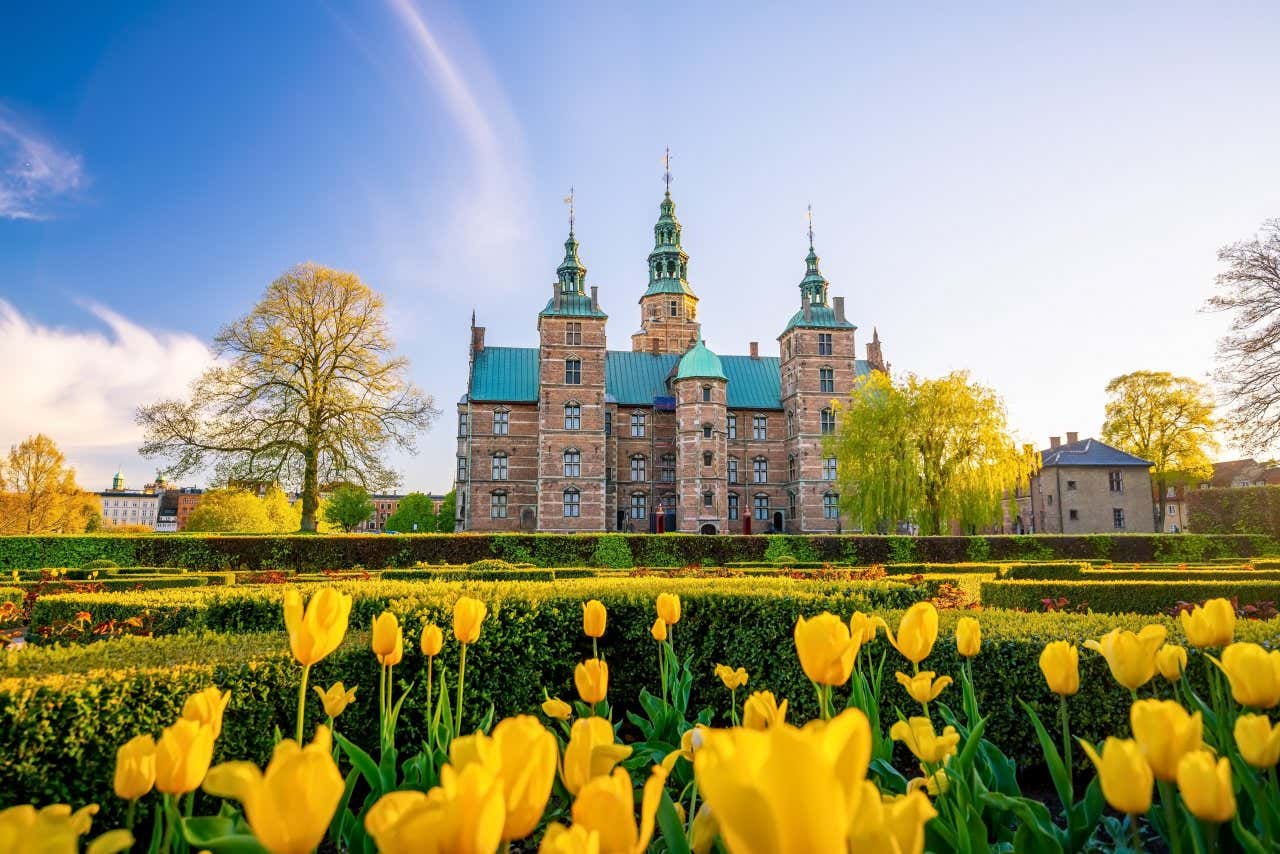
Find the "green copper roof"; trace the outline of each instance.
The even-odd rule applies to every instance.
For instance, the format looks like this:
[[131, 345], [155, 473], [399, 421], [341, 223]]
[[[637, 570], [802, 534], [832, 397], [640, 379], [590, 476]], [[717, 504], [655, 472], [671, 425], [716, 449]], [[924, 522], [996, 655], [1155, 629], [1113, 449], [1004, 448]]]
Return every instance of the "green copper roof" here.
[[697, 299], [687, 280], [688, 255], [681, 246], [681, 227], [674, 213], [674, 204], [668, 190], [660, 206], [660, 216], [654, 227], [654, 248], [648, 257], [650, 278], [648, 288], [642, 297], [665, 294], [682, 294]]
[[682, 294], [697, 299], [690, 286], [682, 280], [667, 278], [652, 280], [641, 298], [654, 295], [669, 294]]
[[654, 397], [669, 395], [666, 383], [680, 357], [674, 354], [656, 354], [626, 351], [607, 351], [606, 356], [606, 391], [619, 405], [652, 405]]
[[809, 328], [823, 328], [856, 329], [856, 326], [847, 320], [838, 320], [833, 309], [822, 305], [814, 305], [810, 307], [809, 319], [805, 319], [803, 308], [795, 313], [791, 318], [784, 329], [784, 333], [796, 327]]
[[721, 358], [708, 348], [700, 338], [680, 359], [675, 377], [677, 380], [694, 378], [727, 380], [722, 367]]
[[486, 347], [475, 356], [470, 396], [473, 401], [534, 402], [538, 399], [538, 348]]
[[602, 310], [594, 306], [590, 297], [582, 294], [572, 293], [561, 293], [560, 298], [560, 307], [556, 307], [554, 299], [549, 299], [547, 305], [539, 315], [543, 316], [561, 316], [606, 318], [607, 314]]

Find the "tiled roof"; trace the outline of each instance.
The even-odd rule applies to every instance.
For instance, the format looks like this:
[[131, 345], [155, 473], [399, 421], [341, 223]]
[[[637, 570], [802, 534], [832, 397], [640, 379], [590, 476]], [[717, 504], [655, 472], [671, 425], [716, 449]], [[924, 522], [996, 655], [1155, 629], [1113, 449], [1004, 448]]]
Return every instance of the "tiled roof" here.
[[1105, 444], [1096, 439], [1088, 438], [1041, 451], [1042, 465], [1046, 467], [1057, 466], [1089, 466], [1112, 467], [1137, 466], [1149, 468], [1152, 463]]
[[536, 402], [538, 398], [538, 348], [486, 347], [476, 354], [472, 378], [471, 401]]

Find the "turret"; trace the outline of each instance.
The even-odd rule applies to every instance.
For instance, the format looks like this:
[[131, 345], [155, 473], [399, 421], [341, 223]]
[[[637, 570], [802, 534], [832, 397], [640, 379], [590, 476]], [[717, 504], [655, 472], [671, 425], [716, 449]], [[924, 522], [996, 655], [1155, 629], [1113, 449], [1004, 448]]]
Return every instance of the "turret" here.
[[676, 402], [677, 475], [679, 510], [677, 517], [680, 531], [692, 533], [721, 533], [725, 531], [727, 520], [727, 483], [726, 476], [727, 440], [725, 431], [728, 381], [720, 359], [700, 338], [682, 357], [673, 371], [671, 383]]

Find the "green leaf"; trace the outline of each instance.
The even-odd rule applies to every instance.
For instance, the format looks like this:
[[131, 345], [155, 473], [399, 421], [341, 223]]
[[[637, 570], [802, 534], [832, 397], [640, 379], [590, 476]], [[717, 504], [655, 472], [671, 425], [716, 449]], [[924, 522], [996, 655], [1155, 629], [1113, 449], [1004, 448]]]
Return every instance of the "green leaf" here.
[[333, 736], [355, 769], [359, 771], [375, 794], [380, 796], [384, 789], [382, 785], [382, 776], [378, 766], [369, 754], [339, 733], [334, 733]]
[[1074, 799], [1071, 775], [1065, 764], [1053, 738], [1049, 735], [1035, 711], [1019, 697], [1018, 702], [1027, 714], [1035, 730], [1060, 802], [1069, 808]]
[[691, 854], [684, 828], [677, 813], [669, 792], [664, 789], [657, 813], [657, 824], [669, 854]]
[[199, 849], [208, 849], [218, 854], [269, 854], [268, 850], [259, 843], [252, 834], [240, 833], [234, 820], [220, 817], [193, 817], [181, 819], [179, 823], [183, 838], [190, 845]]

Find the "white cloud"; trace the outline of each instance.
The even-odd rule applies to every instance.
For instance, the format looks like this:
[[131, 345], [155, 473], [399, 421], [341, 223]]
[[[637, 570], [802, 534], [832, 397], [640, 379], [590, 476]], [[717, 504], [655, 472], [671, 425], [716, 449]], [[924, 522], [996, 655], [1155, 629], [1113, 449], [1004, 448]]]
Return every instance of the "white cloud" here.
[[190, 333], [149, 330], [100, 305], [89, 304], [84, 307], [100, 321], [104, 329], [68, 329], [45, 326], [24, 317], [10, 304], [0, 299], [0, 444], [4, 448], [28, 435], [41, 431], [53, 437], [75, 464], [78, 458], [98, 456], [108, 448], [132, 455], [142, 434], [133, 421], [137, 406], [165, 397], [185, 395], [191, 381], [213, 360], [210, 350]]
[[12, 219], [42, 219], [47, 217], [49, 203], [54, 199], [76, 190], [86, 181], [81, 158], [61, 150], [53, 143], [26, 127], [11, 111], [0, 108], [0, 217]]

